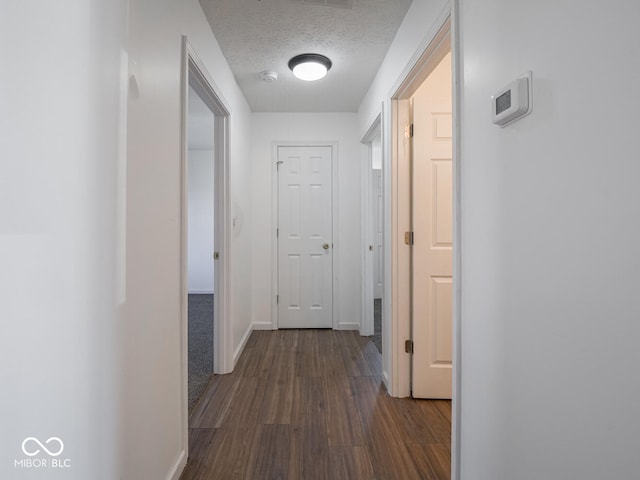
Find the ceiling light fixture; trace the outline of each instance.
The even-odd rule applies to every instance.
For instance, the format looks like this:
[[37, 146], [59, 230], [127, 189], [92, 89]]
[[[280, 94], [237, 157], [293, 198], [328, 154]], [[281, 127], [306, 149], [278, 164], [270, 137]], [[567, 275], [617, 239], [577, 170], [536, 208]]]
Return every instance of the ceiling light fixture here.
[[332, 63], [330, 59], [325, 56], [318, 54], [308, 53], [295, 56], [291, 58], [288, 64], [289, 67], [297, 78], [307, 81], [314, 81], [323, 78], [331, 67]]

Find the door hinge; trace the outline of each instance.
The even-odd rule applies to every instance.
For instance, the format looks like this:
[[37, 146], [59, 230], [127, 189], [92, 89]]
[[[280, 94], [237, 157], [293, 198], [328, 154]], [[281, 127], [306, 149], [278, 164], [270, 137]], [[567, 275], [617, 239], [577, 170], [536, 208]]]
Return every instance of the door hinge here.
[[414, 233], [412, 232], [405, 232], [404, 241], [406, 245], [414, 245]]
[[279, 295], [276, 295], [276, 304], [279, 304]]
[[405, 137], [408, 138], [412, 138], [414, 135], [414, 125], [413, 123], [405, 126]]
[[279, 228], [277, 228], [276, 231], [276, 237], [279, 238]]
[[405, 352], [411, 354], [415, 353], [414, 352], [414, 342], [411, 340], [406, 340], [405, 343]]

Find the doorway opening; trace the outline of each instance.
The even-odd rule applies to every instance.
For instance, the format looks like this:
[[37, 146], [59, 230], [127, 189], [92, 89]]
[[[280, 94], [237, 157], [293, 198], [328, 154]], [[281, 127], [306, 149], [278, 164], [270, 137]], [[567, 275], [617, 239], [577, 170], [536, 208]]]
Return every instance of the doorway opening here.
[[[415, 331], [416, 322], [433, 313], [433, 309], [442, 307], [448, 294], [453, 292], [453, 279], [451, 273], [435, 273], [419, 280], [428, 282], [428, 286], [415, 285], [416, 278], [416, 263], [432, 263], [424, 258], [424, 250], [449, 250], [449, 259], [441, 261], [452, 266], [455, 246], [453, 222], [455, 194], [454, 176], [455, 160], [452, 154], [453, 136], [451, 38], [450, 17], [443, 18], [441, 26], [414, 66], [399, 85], [392, 97], [392, 160], [391, 164], [392, 232], [391, 253], [393, 261], [391, 285], [392, 298], [397, 299], [393, 312], [394, 387], [396, 396], [410, 396], [412, 392], [412, 378], [416, 374], [413, 362], [416, 350], [434, 346], [440, 348], [436, 356], [446, 354], [449, 358], [444, 361], [440, 356], [435, 363], [451, 372], [452, 348], [443, 353], [444, 343], [452, 343], [452, 295], [448, 308], [442, 308], [437, 312], [443, 320], [436, 326], [441, 334], [444, 329], [449, 334], [439, 345], [432, 336], [433, 329]], [[427, 84], [442, 76], [438, 81], [445, 84], [445, 106], [434, 103], [435, 99]], [[419, 297], [431, 299], [416, 312], [414, 302]], [[435, 183], [438, 179], [446, 181], [449, 190], [438, 189]], [[416, 149], [429, 150], [429, 158], [420, 152], [421, 158], [415, 158]], [[425, 217], [425, 209], [433, 208], [433, 215]], [[444, 151], [438, 150], [442, 143], [448, 146]], [[414, 291], [415, 287], [421, 289], [420, 293]], [[420, 116], [414, 123], [414, 115]]]
[[214, 231], [215, 217], [214, 211], [215, 185], [214, 165], [215, 161], [215, 115], [190, 84], [188, 92], [187, 135], [188, 139], [187, 168], [187, 254], [188, 298], [188, 394], [189, 414], [206, 389], [213, 375], [215, 299], [214, 293], [215, 269]]
[[435, 65], [427, 77], [409, 99], [410, 119], [410, 236], [409, 247], [411, 256], [411, 338], [412, 342], [411, 393], [414, 398], [451, 399], [452, 377], [452, 261], [452, 197], [452, 77], [450, 45], [444, 44], [435, 52], [430, 63]]
[[382, 110], [363, 137], [361, 141], [367, 148], [367, 154], [363, 164], [362, 187], [362, 215], [363, 227], [362, 232], [363, 252], [363, 293], [362, 302], [363, 319], [360, 330], [361, 335], [370, 336], [379, 353], [383, 356], [385, 333], [385, 323], [383, 319], [384, 275], [384, 235], [385, 229], [383, 173]]
[[188, 451], [188, 433], [189, 413], [212, 374], [227, 374], [233, 369], [232, 332], [228, 313], [230, 268], [229, 161], [229, 122], [230, 110], [205, 67], [185, 37], [183, 37], [182, 52], [182, 89], [181, 221], [181, 291], [182, 435], [185, 462]]

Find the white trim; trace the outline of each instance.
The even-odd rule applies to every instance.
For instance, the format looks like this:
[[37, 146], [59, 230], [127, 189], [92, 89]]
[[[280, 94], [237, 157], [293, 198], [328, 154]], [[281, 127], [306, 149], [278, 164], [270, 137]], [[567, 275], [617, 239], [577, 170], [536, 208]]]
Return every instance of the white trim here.
[[187, 232], [188, 228], [187, 219], [188, 208], [187, 199], [188, 193], [185, 187], [188, 177], [187, 167], [188, 151], [187, 125], [188, 113], [188, 79], [189, 75], [188, 56], [188, 44], [186, 36], [182, 36], [181, 89], [180, 95], [181, 103], [181, 192], [181, 242], [180, 251], [181, 273], [180, 285], [181, 313], [181, 350], [180, 354], [182, 383], [181, 408], [181, 449], [178, 461], [174, 467], [170, 478], [177, 480], [176, 474], [181, 473], [186, 465], [188, 454], [188, 330], [188, 290], [187, 245]]
[[230, 119], [228, 115], [216, 117], [216, 131], [217, 138], [224, 139], [216, 147], [216, 156], [219, 160], [216, 164], [216, 210], [215, 214], [217, 219], [214, 243], [219, 254], [218, 267], [214, 281], [214, 288], [217, 298], [214, 306], [218, 320], [214, 322], [214, 328], [218, 326], [218, 331], [214, 331], [214, 335], [219, 337], [215, 344], [214, 351], [214, 373], [219, 374], [226, 374], [231, 372], [234, 366], [231, 349], [233, 344], [233, 333], [230, 308], [231, 302], [231, 270], [230, 266], [232, 261], [231, 240], [232, 225], [230, 209], [231, 205], [230, 196]]
[[382, 159], [383, 191], [383, 221], [384, 225], [383, 240], [383, 281], [384, 285], [382, 307], [382, 362], [383, 380], [390, 395], [395, 396], [396, 389], [393, 384], [393, 379], [397, 377], [393, 371], [396, 364], [394, 357], [393, 341], [394, 337], [392, 331], [394, 326], [393, 315], [394, 304], [392, 282], [394, 268], [393, 255], [393, 243], [391, 239], [394, 217], [391, 210], [392, 202], [391, 198], [393, 173], [392, 166], [391, 146], [395, 140], [395, 134], [392, 130], [392, 126], [395, 119], [393, 109], [388, 107], [383, 112]]
[[451, 480], [461, 480], [461, 398], [462, 389], [461, 378], [462, 354], [461, 349], [462, 327], [462, 239], [461, 182], [462, 158], [461, 150], [462, 140], [462, 77], [463, 73], [461, 52], [460, 31], [459, 0], [452, 0], [451, 37], [453, 93], [453, 239], [453, 344], [452, 355], [453, 359], [452, 380], [452, 409], [451, 462]]
[[332, 301], [333, 329], [343, 329], [340, 323], [339, 308], [339, 242], [338, 215], [339, 211], [338, 194], [339, 177], [338, 172], [339, 141], [272, 141], [272, 239], [275, 239], [272, 243], [272, 306], [271, 329], [278, 329], [278, 307], [276, 301], [278, 293], [278, 242], [276, 234], [278, 226], [278, 174], [277, 170], [278, 152], [278, 147], [283, 146], [305, 147], [316, 146], [329, 146], [332, 150], [332, 235], [331, 242], [333, 246], [332, 267], [333, 274], [332, 291]]
[[270, 322], [256, 322], [252, 323], [251, 330], [249, 331], [258, 330], [274, 330], [272, 322], [268, 321]]
[[411, 305], [410, 284], [410, 249], [404, 245], [404, 232], [410, 231], [410, 192], [407, 186], [410, 172], [408, 161], [403, 161], [405, 157], [404, 150], [409, 148], [404, 135], [404, 127], [410, 120], [409, 99], [392, 99], [392, 122], [391, 183], [390, 191], [391, 205], [391, 282], [390, 286], [392, 307], [391, 316], [391, 337], [389, 342], [392, 360], [391, 377], [391, 385], [392, 395], [398, 397], [408, 397], [411, 393], [410, 388], [411, 356], [405, 352], [404, 341], [411, 338], [410, 309]]
[[382, 130], [382, 121], [383, 103], [380, 109], [371, 123], [369, 127], [363, 136], [362, 135], [361, 143], [365, 144], [367, 143], [371, 143], [377, 136], [381, 134]]
[[413, 85], [420, 85], [430, 72], [421, 71], [429, 54], [438, 48], [440, 42], [434, 43], [438, 38], [439, 34], [450, 19], [451, 15], [451, 6], [448, 2], [442, 9], [432, 23], [430, 28], [420, 44], [396, 80], [390, 91], [389, 98], [398, 98], [405, 97], [407, 93], [406, 89]]
[[334, 330], [349, 331], [353, 330], [358, 331], [360, 328], [360, 322], [353, 322], [349, 323], [342, 323], [336, 326], [334, 326]]
[[272, 280], [271, 284], [272, 288], [272, 294], [271, 303], [272, 307], [271, 320], [271, 329], [278, 329], [278, 309], [277, 296], [279, 291], [278, 272], [278, 244], [277, 231], [279, 222], [278, 213], [278, 170], [277, 166], [278, 158], [278, 150], [279, 142], [272, 142], [272, 227], [271, 238], [273, 238], [271, 259], [272, 261]]
[[254, 329], [247, 329], [233, 355], [233, 365], [235, 366], [247, 343], [250, 337], [253, 330]]
[[382, 378], [385, 385], [386, 386], [388, 386], [390, 382], [388, 372], [384, 370], [382, 372]]
[[188, 294], [214, 294], [214, 291], [212, 290], [190, 290], [189, 289]]
[[178, 457], [172, 468], [169, 470], [169, 474], [166, 476], [167, 480], [177, 480], [181, 477], [182, 473], [187, 461], [187, 453], [186, 449], [181, 449], [179, 453]]
[[214, 319], [214, 373], [228, 373], [233, 369], [232, 335], [231, 320], [228, 309], [230, 304], [230, 256], [229, 171], [229, 124], [230, 108], [204, 65], [188, 41], [187, 36], [182, 36], [181, 93], [181, 250], [180, 254], [181, 270], [180, 288], [181, 308], [181, 362], [182, 388], [181, 443], [184, 454], [180, 457], [176, 471], [181, 471], [186, 463], [188, 455], [188, 289], [187, 254], [188, 199], [188, 141], [187, 137], [188, 107], [188, 93], [190, 84], [214, 114], [215, 158], [214, 162], [215, 196], [214, 203], [215, 233], [214, 244], [221, 257], [215, 263], [215, 282], [214, 289], [216, 296]]

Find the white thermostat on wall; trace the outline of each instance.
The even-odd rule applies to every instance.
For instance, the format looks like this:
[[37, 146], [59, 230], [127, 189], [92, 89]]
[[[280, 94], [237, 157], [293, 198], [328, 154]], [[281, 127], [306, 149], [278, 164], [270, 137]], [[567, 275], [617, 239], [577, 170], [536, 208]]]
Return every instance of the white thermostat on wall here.
[[492, 115], [493, 123], [503, 127], [512, 123], [529, 114], [532, 109], [532, 72], [530, 71], [517, 78], [491, 97]]

